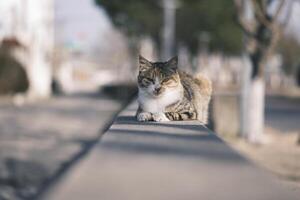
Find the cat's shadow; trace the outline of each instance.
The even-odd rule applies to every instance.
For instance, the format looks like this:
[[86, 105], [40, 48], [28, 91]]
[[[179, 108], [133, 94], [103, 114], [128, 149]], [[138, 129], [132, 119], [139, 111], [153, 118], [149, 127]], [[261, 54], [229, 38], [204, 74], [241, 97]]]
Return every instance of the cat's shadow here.
[[202, 131], [207, 130], [205, 125], [202, 124], [196, 121], [177, 121], [161, 122], [157, 122], [151, 121], [143, 122], [137, 121], [136, 117], [135, 116], [127, 115], [123, 115], [125, 116], [120, 116], [116, 119], [115, 124], [120, 124], [127, 125], [125, 124], [136, 125], [151, 126], [155, 125], [156, 126], [167, 127], [178, 128], [182, 129], [191, 130]]

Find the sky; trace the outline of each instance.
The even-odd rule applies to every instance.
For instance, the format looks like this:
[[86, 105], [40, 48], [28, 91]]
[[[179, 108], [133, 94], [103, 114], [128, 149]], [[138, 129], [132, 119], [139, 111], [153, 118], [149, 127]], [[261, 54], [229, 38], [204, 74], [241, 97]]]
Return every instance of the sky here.
[[73, 48], [77, 48], [86, 50], [93, 46], [96, 42], [100, 43], [103, 35], [112, 28], [111, 24], [104, 10], [95, 5], [93, 0], [55, 0], [55, 7], [56, 41], [62, 44], [66, 47]]
[[[296, 2], [296, 0], [294, 4], [293, 3], [292, 11], [292, 15], [291, 15], [289, 23], [287, 29], [289, 29], [289, 31], [291, 31], [297, 38], [299, 42], [300, 40], [300, 21], [299, 23], [300, 15], [300, 1]], [[290, 1], [292, 0], [288, 0]]]

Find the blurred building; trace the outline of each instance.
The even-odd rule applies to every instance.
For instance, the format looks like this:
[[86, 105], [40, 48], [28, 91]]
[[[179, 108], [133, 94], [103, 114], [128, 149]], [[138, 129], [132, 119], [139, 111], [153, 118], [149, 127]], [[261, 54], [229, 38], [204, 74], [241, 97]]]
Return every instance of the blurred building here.
[[15, 58], [21, 63], [22, 63], [27, 73], [29, 81], [29, 89], [28, 93], [30, 97], [37, 98], [43, 98], [48, 97], [51, 93], [51, 75], [54, 38], [54, 4], [53, 0], [12, 0], [8, 1], [0, 1], [0, 42], [11, 41], [20, 45], [11, 45]]
[[[227, 56], [220, 53], [210, 54], [198, 54], [198, 62], [197, 71], [200, 71], [209, 77], [210, 77], [213, 82], [216, 89], [239, 89], [241, 82], [241, 78], [243, 68], [245, 65], [244, 61], [242, 57], [236, 56]], [[266, 87], [274, 90], [279, 89], [282, 87], [289, 87], [294, 85], [284, 73], [282, 67], [283, 62], [280, 54], [276, 54], [269, 58], [266, 64], [265, 71], [265, 79]]]
[[110, 85], [128, 81], [132, 79], [131, 65], [128, 51], [127, 38], [114, 28], [109, 18], [103, 9], [95, 4], [93, 0], [55, 0], [55, 56], [54, 78], [61, 92], [66, 93], [91, 92], [96, 91], [104, 85]]
[[103, 9], [95, 5], [93, 0], [10, 0], [10, 1], [0, 1], [0, 43], [9, 43], [11, 47], [14, 58], [24, 66], [29, 80], [29, 96], [35, 98], [44, 98], [50, 96], [54, 86], [64, 93], [71, 93], [85, 91], [98, 90], [102, 85], [133, 80], [132, 65], [130, 61], [127, 43], [127, 38], [114, 28]]

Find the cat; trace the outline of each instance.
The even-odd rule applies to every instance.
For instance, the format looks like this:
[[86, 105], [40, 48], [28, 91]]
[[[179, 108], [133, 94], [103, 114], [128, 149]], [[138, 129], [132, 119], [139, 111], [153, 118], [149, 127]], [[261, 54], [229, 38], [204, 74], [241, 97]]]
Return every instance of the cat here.
[[212, 85], [210, 80], [199, 74], [194, 77], [182, 71], [178, 70], [178, 57], [176, 56], [165, 62], [153, 62], [149, 61], [140, 55], [139, 60], [138, 89], [138, 100], [139, 106], [136, 115], [137, 121], [155, 121], [159, 122], [164, 121], [197, 120], [206, 125], [208, 121], [208, 109], [212, 91]]

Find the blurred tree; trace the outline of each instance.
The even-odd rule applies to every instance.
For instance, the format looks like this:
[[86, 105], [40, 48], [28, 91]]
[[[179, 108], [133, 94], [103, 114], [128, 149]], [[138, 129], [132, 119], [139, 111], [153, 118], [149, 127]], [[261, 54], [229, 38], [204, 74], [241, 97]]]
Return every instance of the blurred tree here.
[[159, 31], [162, 24], [161, 18], [162, 18], [161, 8], [159, 2], [155, 0], [145, 0], [141, 1], [137, 0], [129, 0], [125, 1], [119, 0], [95, 0], [96, 4], [103, 7], [106, 11], [110, 17], [114, 25], [122, 30], [127, 36], [134, 37], [140, 37], [144, 35], [148, 35], [157, 41], [159, 40], [159, 36], [160, 32]]
[[242, 48], [242, 33], [236, 25], [233, 20], [233, 15], [235, 11], [234, 5], [232, 1], [206, 0], [185, 0], [180, 2], [180, 6], [177, 12], [177, 24], [176, 29], [177, 37], [177, 41], [183, 43], [188, 46], [192, 53], [197, 53], [199, 47], [199, 43], [202, 37], [204, 33], [209, 41], [208, 48], [213, 51], [221, 51], [227, 54], [235, 54], [239, 53]]
[[[279, 21], [279, 17], [285, 3], [285, 0], [281, 0], [277, 1], [273, 0], [235, 0], [236, 12], [236, 17], [237, 21], [244, 33], [245, 37], [244, 44], [245, 50], [249, 58], [250, 70], [247, 70], [247, 65], [244, 65], [244, 78], [242, 95], [241, 100], [241, 134], [243, 135], [252, 142], [261, 142], [262, 138], [264, 123], [264, 97], [265, 93], [264, 76], [264, 69], [270, 56], [274, 53], [282, 32], [283, 26]], [[291, 9], [286, 12], [291, 12]], [[288, 18], [284, 21], [287, 22]]]
[[4, 40], [0, 45], [0, 95], [5, 94], [12, 94], [21, 92], [25, 92], [28, 90], [29, 84], [28, 78], [25, 70], [21, 63], [17, 61], [17, 60], [13, 55], [12, 51], [13, 53], [14, 48], [19, 47], [20, 45], [17, 40], [12, 39], [8, 40]]
[[[194, 55], [197, 53], [199, 46], [199, 40], [204, 32], [209, 36], [209, 42], [208, 47], [213, 51], [221, 51], [225, 53], [233, 54], [237, 53], [241, 50], [242, 44], [241, 40], [242, 36], [242, 32], [235, 24], [232, 19], [234, 11], [234, 5], [232, 1], [226, 1], [212, 0], [208, 1], [200, 0], [184, 0], [180, 1], [177, 1], [176, 20], [176, 43], [185, 44]], [[163, 16], [162, 1], [158, 0], [143, 0], [145, 1], [133, 0], [124, 1], [122, 0], [94, 0], [98, 5], [103, 7], [111, 18], [113, 23], [129, 36], [135, 38], [144, 35], [150, 36], [158, 44], [162, 44], [160, 35], [163, 24]]]
[[286, 35], [286, 37], [283, 37], [278, 46], [278, 50], [282, 56], [283, 58], [283, 69], [287, 75], [296, 75], [300, 64], [300, 56], [299, 58], [300, 52], [300, 45], [298, 41], [295, 37], [290, 35]]
[[163, 22], [162, 37], [161, 54], [161, 58], [162, 60], [166, 60], [173, 56], [175, 52], [175, 33], [176, 11], [177, 5], [176, 0], [163, 0]]

